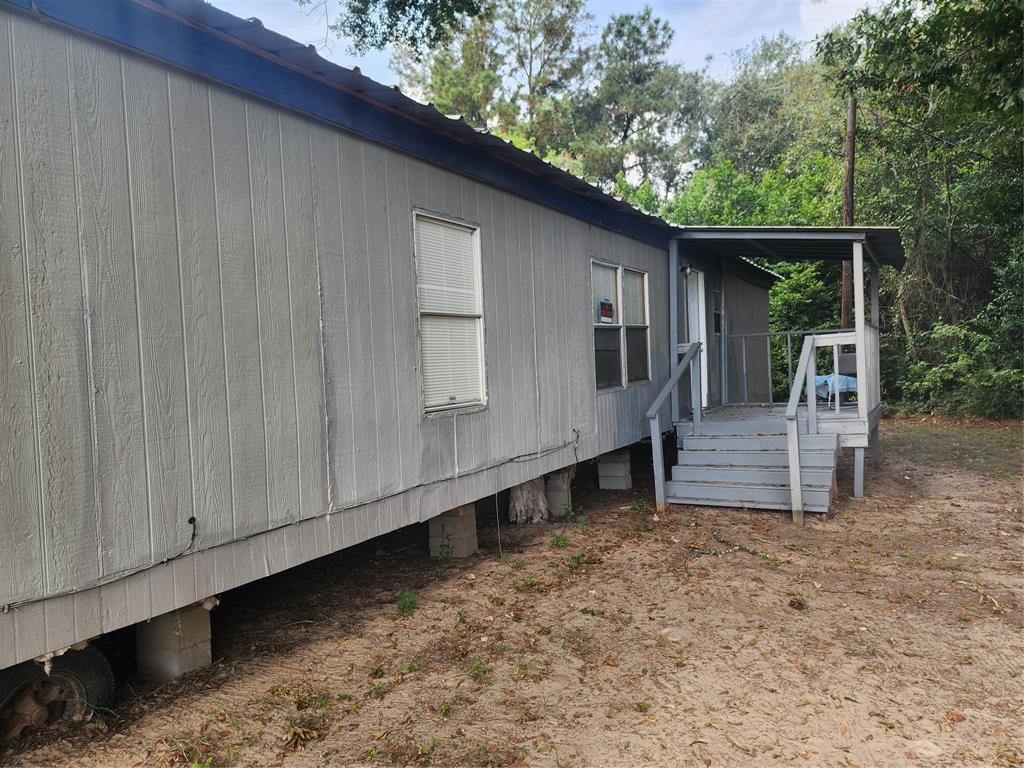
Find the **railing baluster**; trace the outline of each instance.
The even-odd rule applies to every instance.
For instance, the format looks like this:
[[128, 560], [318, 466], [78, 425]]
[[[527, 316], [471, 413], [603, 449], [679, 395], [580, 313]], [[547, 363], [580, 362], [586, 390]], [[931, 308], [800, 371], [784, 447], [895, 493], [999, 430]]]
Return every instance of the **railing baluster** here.
[[744, 403], [749, 403], [748, 384], [747, 368], [746, 345], [746, 336], [741, 336], [742, 371], [743, 379], [743, 397]]
[[808, 434], [817, 434], [816, 395], [816, 368], [817, 346], [813, 345], [807, 368], [806, 377], [807, 404], [808, 412], [807, 418], [808, 422]]
[[656, 496], [656, 509], [663, 512], [666, 508], [666, 493], [663, 448], [660, 421], [660, 415], [656, 412], [650, 421], [655, 490]]
[[767, 362], [768, 394], [768, 398], [769, 404], [773, 404], [773, 374], [771, 352], [771, 336], [769, 335], [765, 337], [766, 339]]
[[[792, 519], [794, 523], [803, 523], [803, 508], [799, 424], [799, 410], [801, 395], [804, 388], [804, 377], [812, 371], [816, 340], [812, 334], [804, 339], [799, 362], [797, 367], [796, 378], [790, 390], [786, 413], [787, 447], [790, 483]], [[813, 386], [809, 396], [814, 397]]]
[[786, 333], [787, 347], [787, 387], [791, 389], [793, 385], [792, 349], [792, 333]]
[[838, 415], [840, 411], [841, 389], [840, 385], [839, 356], [840, 346], [837, 344], [833, 346], [833, 388], [835, 395], [835, 411]]
[[[700, 433], [700, 416], [702, 403], [700, 394], [699, 357], [701, 346], [699, 341], [688, 345], [685, 353], [672, 370], [669, 379], [656, 396], [645, 414], [650, 425], [656, 489], [656, 501], [659, 512], [666, 507], [666, 491], [664, 473], [664, 460], [661, 429], [660, 410], [672, 391], [677, 389], [682, 374], [689, 369], [691, 376], [691, 410], [693, 414], [695, 435]], [[695, 377], [694, 370], [699, 371]], [[698, 364], [694, 367], [695, 359]]]
[[703, 387], [700, 356], [703, 352], [702, 349], [690, 362], [691, 396], [691, 403], [695, 404], [691, 408], [694, 436], [702, 436], [702, 413]]

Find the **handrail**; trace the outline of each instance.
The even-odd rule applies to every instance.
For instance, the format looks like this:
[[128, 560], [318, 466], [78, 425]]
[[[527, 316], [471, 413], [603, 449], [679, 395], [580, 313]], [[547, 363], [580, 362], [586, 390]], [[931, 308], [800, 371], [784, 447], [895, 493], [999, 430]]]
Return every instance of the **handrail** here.
[[791, 387], [793, 383], [793, 337], [804, 337], [810, 334], [820, 339], [826, 335], [835, 339], [839, 337], [838, 343], [854, 343], [856, 336], [856, 328], [831, 328], [825, 329], [731, 332], [726, 335], [727, 343], [740, 343], [740, 366], [742, 373], [742, 402], [750, 403], [748, 392], [750, 381], [747, 370], [748, 354], [748, 341], [756, 344], [763, 339], [767, 362], [764, 373], [767, 379], [767, 401], [770, 405], [774, 400], [773, 340], [785, 339], [786, 379], [786, 386]]
[[[802, 523], [803, 517], [801, 463], [799, 440], [799, 426], [797, 418], [801, 395], [806, 385], [813, 355], [816, 349], [815, 335], [805, 336], [796, 372], [794, 377], [786, 410], [787, 441], [793, 523]], [[809, 415], [815, 404], [811, 399], [816, 397], [812, 378], [809, 391]]]
[[701, 434], [701, 396], [700, 365], [692, 365], [701, 350], [700, 341], [689, 344], [683, 357], [677, 362], [667, 382], [659, 392], [646, 414], [650, 424], [655, 481], [656, 501], [657, 509], [662, 512], [666, 506], [664, 467], [660, 413], [662, 406], [687, 369], [691, 369], [691, 409], [694, 426], [694, 434]]
[[659, 392], [651, 406], [646, 413], [646, 418], [651, 419], [657, 415], [665, 400], [671, 392], [672, 388], [676, 386], [686, 368], [700, 350], [701, 342], [694, 342], [689, 344], [686, 352], [676, 365], [668, 381]]
[[814, 335], [822, 335], [836, 333], [851, 333], [856, 330], [853, 328], [833, 328], [829, 329], [787, 330], [779, 331], [753, 332], [729, 332], [728, 338], [778, 336], [795, 335], [799, 336]]

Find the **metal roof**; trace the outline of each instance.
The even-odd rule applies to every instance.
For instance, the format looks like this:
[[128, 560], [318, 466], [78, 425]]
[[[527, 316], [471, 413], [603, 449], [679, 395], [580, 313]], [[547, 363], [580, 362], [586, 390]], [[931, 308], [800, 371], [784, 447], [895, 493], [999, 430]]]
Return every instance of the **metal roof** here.
[[313, 45], [305, 45], [266, 28], [258, 18], [242, 19], [200, 0], [132, 0], [142, 5], [159, 5], [184, 18], [200, 24], [253, 51], [274, 58], [360, 98], [398, 114], [436, 132], [445, 134], [514, 166], [521, 168], [549, 183], [600, 204], [604, 208], [623, 214], [668, 233], [673, 228], [661, 218], [645, 213], [594, 185], [537, 157], [486, 131], [474, 128], [460, 116], [447, 116], [430, 104], [424, 104], [402, 93], [397, 86], [386, 86], [362, 74], [358, 67], [346, 68], [322, 58]]
[[681, 248], [681, 253], [695, 253], [705, 258], [754, 258], [784, 261], [845, 260], [852, 258], [851, 244], [858, 241], [864, 244], [866, 255], [880, 263], [900, 269], [905, 265], [906, 258], [899, 230], [893, 227], [712, 227], [683, 227], [677, 236], [686, 243]]

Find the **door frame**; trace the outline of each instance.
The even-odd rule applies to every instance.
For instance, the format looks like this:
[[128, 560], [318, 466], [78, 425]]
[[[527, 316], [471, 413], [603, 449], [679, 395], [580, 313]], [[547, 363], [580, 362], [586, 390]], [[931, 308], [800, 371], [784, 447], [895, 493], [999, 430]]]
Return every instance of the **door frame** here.
[[687, 332], [689, 343], [701, 341], [700, 366], [701, 380], [702, 408], [709, 408], [709, 396], [708, 357], [710, 350], [708, 343], [707, 320], [707, 307], [706, 284], [704, 272], [691, 267], [687, 269], [686, 280]]

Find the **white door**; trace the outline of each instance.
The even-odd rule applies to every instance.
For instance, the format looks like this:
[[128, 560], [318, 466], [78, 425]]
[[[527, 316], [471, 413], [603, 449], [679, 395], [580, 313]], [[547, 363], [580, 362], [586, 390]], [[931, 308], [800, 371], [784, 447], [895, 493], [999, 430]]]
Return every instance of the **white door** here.
[[700, 356], [702, 407], [707, 409], [709, 402], [708, 354], [709, 348], [708, 344], [705, 281], [704, 272], [691, 269], [686, 279], [687, 297], [687, 328], [690, 342], [700, 341], [702, 346]]

